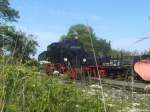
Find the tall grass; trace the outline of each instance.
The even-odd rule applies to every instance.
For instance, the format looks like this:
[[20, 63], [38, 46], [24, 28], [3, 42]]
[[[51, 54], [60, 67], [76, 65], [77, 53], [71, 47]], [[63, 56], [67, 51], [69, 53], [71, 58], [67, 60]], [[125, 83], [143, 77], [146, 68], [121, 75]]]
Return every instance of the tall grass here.
[[57, 79], [53, 79], [45, 74], [39, 73], [37, 67], [31, 66], [21, 65], [16, 63], [14, 64], [4, 64], [0, 69], [0, 111], [3, 112], [103, 112], [103, 107], [101, 101], [99, 100], [94, 96], [89, 96], [85, 94], [78, 88], [75, 85], [71, 84], [66, 84]]
[[[75, 86], [75, 84], [68, 84], [64, 83], [61, 79], [48, 76], [44, 73], [40, 73], [37, 67], [38, 66], [32, 66], [35, 65], [31, 62], [30, 62], [23, 64], [15, 59], [11, 58], [7, 58], [5, 57], [1, 59], [0, 60], [0, 112], [104, 112], [104, 110], [103, 101], [101, 97], [98, 97], [100, 93], [98, 89], [95, 95], [90, 95], [89, 93], [93, 92], [93, 88], [91, 91], [86, 85], [84, 88]], [[131, 108], [131, 94], [129, 98], [126, 98], [125, 91], [122, 87], [123, 91], [118, 91], [116, 94], [115, 91], [111, 91], [112, 87], [108, 87], [104, 89], [104, 96], [106, 100], [106, 111], [109, 112], [130, 112]], [[138, 98], [137, 96], [135, 103], [134, 102], [135, 108], [133, 109], [140, 109], [138, 110], [134, 110], [137, 112], [141, 112], [143, 109], [145, 112], [149, 112], [149, 97], [144, 97]], [[107, 92], [108, 96], [105, 96]], [[84, 93], [83, 89], [85, 89]]]

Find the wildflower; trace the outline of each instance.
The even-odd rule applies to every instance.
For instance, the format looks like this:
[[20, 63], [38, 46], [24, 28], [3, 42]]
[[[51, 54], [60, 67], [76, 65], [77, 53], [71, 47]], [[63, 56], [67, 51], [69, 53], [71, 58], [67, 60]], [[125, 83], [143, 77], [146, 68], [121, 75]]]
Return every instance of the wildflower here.
[[59, 75], [59, 71], [54, 70], [56, 71], [53, 72], [53, 76], [54, 75], [58, 76]]
[[137, 103], [133, 103], [133, 106], [139, 106], [141, 104]]
[[60, 74], [60, 77], [63, 77], [64, 75], [65, 74]]
[[84, 93], [87, 91], [83, 90], [81, 91]]
[[92, 85], [89, 87], [94, 88], [101, 89], [103, 87], [99, 85]]
[[92, 92], [97, 92], [93, 89], [91, 89]]
[[129, 112], [139, 112], [139, 110], [135, 108], [133, 108], [128, 111]]
[[76, 108], [80, 107], [78, 106], [80, 105], [75, 105]]
[[133, 92], [133, 94], [136, 94], [138, 92]]
[[114, 105], [112, 104], [106, 104], [110, 107], [114, 107]]
[[35, 88], [35, 84], [33, 84], [34, 89]]
[[88, 90], [88, 94], [92, 95], [96, 95], [95, 92], [89, 91]]
[[107, 97], [108, 97], [108, 94], [104, 93], [104, 96]]
[[144, 87], [144, 91], [147, 92], [149, 92], [150, 90], [150, 85], [148, 85]]

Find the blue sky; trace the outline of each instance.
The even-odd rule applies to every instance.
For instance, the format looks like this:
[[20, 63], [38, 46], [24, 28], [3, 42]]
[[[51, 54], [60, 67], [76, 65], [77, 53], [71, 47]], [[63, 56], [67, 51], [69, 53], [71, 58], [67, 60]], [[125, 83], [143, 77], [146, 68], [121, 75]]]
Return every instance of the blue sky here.
[[89, 24], [94, 30], [94, 31], [98, 37], [104, 38], [108, 40], [111, 40], [112, 44], [112, 48], [118, 49], [135, 50], [143, 51], [150, 48], [150, 39], [142, 42], [129, 48], [131, 44], [140, 38], [145, 37], [150, 37], [150, 20], [148, 19], [150, 15], [150, 0], [11, 0], [11, 6], [20, 11], [20, 17], [19, 22], [14, 24], [17, 28], [37, 36], [37, 40], [40, 46], [38, 49], [38, 55], [41, 51], [46, 50], [46, 46], [51, 43], [59, 40], [60, 36], [67, 33], [69, 26], [80, 23], [83, 24]]

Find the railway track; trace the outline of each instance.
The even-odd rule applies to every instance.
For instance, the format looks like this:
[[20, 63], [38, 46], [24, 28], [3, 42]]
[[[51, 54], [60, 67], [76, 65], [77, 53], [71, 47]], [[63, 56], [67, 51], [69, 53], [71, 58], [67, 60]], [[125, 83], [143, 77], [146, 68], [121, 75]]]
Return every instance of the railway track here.
[[[132, 90], [132, 85], [133, 87], [133, 88], [135, 92], [150, 93], [150, 84], [143, 83], [139, 82], [134, 82], [133, 86], [131, 81], [122, 81], [110, 79], [104, 78], [102, 80], [102, 84], [104, 85], [108, 85], [112, 87], [120, 89], [118, 88], [124, 88], [128, 90]], [[99, 80], [99, 78], [91, 77], [93, 78], [90, 78], [96, 82], [100, 81]]]
[[[130, 81], [124, 81], [112, 79], [104, 78], [102, 78], [102, 84], [104, 88], [107, 87], [109, 87], [119, 89], [127, 89], [125, 90], [131, 91], [133, 86], [133, 91], [135, 92], [142, 93], [150, 93], [150, 84], [148, 83], [137, 82], [136, 79], [133, 84], [132, 86], [132, 82]], [[73, 81], [74, 81], [78, 84], [76, 85], [82, 86], [80, 85], [85, 86], [89, 85], [87, 86], [94, 85], [99, 85], [99, 78], [97, 77], [91, 77], [87, 79], [82, 78], [84, 79], [75, 80], [74, 78]]]

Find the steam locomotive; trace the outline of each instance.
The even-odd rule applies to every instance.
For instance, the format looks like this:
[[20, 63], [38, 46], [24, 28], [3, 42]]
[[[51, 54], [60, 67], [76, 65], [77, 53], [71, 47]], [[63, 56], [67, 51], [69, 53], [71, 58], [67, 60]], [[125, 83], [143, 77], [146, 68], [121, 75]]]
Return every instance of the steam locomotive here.
[[[110, 78], [122, 77], [128, 79], [131, 75], [131, 73], [134, 63], [140, 61], [141, 57], [139, 56], [123, 56], [119, 57], [103, 56], [96, 56], [96, 60], [94, 57], [93, 53], [91, 53], [85, 50], [83, 43], [81, 43], [78, 39], [74, 38], [72, 38], [67, 40], [55, 43], [50, 44], [47, 48], [47, 51], [42, 52], [39, 56], [38, 59], [39, 61], [46, 60], [52, 63], [47, 66], [47, 72], [51, 72], [50, 73], [55, 70], [56, 70], [63, 74], [64, 72], [68, 71], [71, 78], [78, 78], [82, 75], [86, 76], [99, 77], [97, 76], [104, 77], [112, 77]], [[145, 55], [141, 58], [146, 59], [144, 58], [149, 58], [150, 56], [147, 56]], [[140, 77], [137, 75], [135, 75], [135, 78], [139, 79]]]

